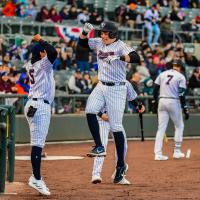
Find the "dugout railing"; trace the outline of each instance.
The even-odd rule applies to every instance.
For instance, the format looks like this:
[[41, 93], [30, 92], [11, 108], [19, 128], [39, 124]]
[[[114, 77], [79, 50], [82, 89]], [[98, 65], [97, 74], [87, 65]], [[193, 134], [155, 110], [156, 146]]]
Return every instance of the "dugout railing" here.
[[[57, 112], [58, 114], [59, 106], [62, 106], [66, 105], [70, 106], [70, 108], [67, 113], [75, 113], [76, 111], [77, 106], [79, 106], [78, 103], [82, 102], [82, 104], [83, 108], [86, 102], [89, 95], [85, 94], [69, 94], [63, 95], [65, 94], [60, 94], [55, 96], [55, 100], [52, 104], [52, 109], [54, 109], [56, 114]], [[19, 114], [23, 114], [25, 103], [26, 105], [27, 98], [28, 100], [27, 95], [7, 94], [0, 94], [0, 104], [17, 106], [16, 110], [17, 110], [16, 113]], [[199, 112], [200, 106], [200, 96], [186, 96], [187, 101], [192, 112]], [[139, 96], [138, 98], [143, 102], [146, 108], [146, 113], [151, 113], [151, 100], [153, 100], [153, 96]], [[129, 112], [128, 111], [128, 108], [126, 106], [125, 113]], [[17, 101], [17, 105], [16, 104]]]

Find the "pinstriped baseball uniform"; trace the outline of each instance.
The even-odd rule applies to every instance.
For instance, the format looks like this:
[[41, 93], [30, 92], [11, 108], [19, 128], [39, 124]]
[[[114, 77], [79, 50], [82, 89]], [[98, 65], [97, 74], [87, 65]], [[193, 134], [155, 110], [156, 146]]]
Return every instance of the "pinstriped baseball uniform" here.
[[[38, 146], [42, 148], [45, 144], [46, 137], [48, 132], [50, 121], [51, 113], [50, 111], [51, 107], [50, 105], [53, 101], [55, 93], [55, 83], [53, 75], [53, 69], [52, 65], [47, 56], [44, 57], [44, 58], [34, 63], [33, 65], [30, 63], [27, 64], [26, 69], [29, 75], [31, 84], [29, 93], [28, 97], [29, 99], [25, 107], [25, 115], [29, 124], [31, 137], [31, 145], [34, 146]], [[28, 117], [27, 115], [28, 109], [31, 106], [38, 109], [37, 110], [35, 114], [34, 117]]]
[[[86, 113], [91, 113], [96, 114], [101, 111], [102, 108], [107, 107], [107, 111], [109, 119], [110, 126], [113, 133], [114, 132], [123, 131], [122, 120], [125, 107], [127, 89], [125, 85], [121, 84], [126, 81], [126, 69], [127, 63], [120, 60], [116, 60], [108, 64], [105, 59], [109, 56], [114, 56], [114, 55], [118, 56], [127, 55], [134, 50], [126, 44], [120, 40], [118, 40], [109, 45], [105, 45], [100, 38], [94, 38], [88, 40], [89, 47], [97, 52], [98, 70], [98, 76], [99, 82], [93, 91], [90, 95], [87, 102], [86, 109]], [[111, 82], [116, 85], [110, 86], [103, 84], [105, 83], [109, 83]]]
[[[107, 121], [102, 120], [99, 116], [98, 119], [100, 130], [100, 135], [102, 143], [106, 150], [107, 147], [109, 134], [111, 132], [111, 128], [109, 122]], [[104, 159], [104, 157], [95, 157], [94, 160], [92, 175], [93, 176], [100, 176], [102, 170]], [[134, 100], [137, 96], [137, 94], [133, 88], [130, 82], [128, 81], [126, 81], [127, 93], [127, 100], [130, 101]], [[127, 148], [127, 142], [125, 130], [123, 128], [123, 134], [125, 139], [124, 152], [124, 158], [126, 158]], [[103, 113], [105, 113], [107, 109], [107, 107], [105, 107], [100, 111]], [[117, 155], [115, 152], [116, 162], [117, 160]]]
[[155, 146], [154, 150], [155, 154], [161, 154], [162, 156], [162, 148], [164, 135], [168, 124], [169, 118], [171, 118], [175, 126], [175, 142], [181, 144], [183, 137], [183, 131], [184, 127], [182, 113], [181, 106], [179, 98], [179, 88], [186, 88], [186, 80], [184, 76], [180, 73], [177, 71], [173, 69], [164, 72], [159, 75], [155, 81], [156, 85], [160, 85], [160, 92], [158, 110], [158, 130], [156, 136]]

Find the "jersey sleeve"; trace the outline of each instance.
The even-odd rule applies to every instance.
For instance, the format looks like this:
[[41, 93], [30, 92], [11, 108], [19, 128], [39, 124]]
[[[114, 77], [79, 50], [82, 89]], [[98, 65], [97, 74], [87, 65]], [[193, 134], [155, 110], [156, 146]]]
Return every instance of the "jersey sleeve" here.
[[133, 87], [130, 82], [127, 81], [126, 85], [127, 87], [127, 99], [128, 101], [132, 101], [132, 100], [136, 99], [137, 95], [137, 94], [133, 88]]
[[99, 38], [89, 38], [88, 40], [88, 44], [90, 48], [90, 49], [95, 50], [96, 49], [98, 44], [100, 43], [101, 39]]
[[130, 46], [123, 42], [122, 42], [121, 46], [122, 44], [122, 55], [127, 55], [131, 52], [135, 51], [134, 48], [130, 47]]
[[161, 83], [161, 82], [160, 78], [161, 80], [160, 76], [160, 74], [156, 79], [154, 83], [158, 85], [162, 84]]
[[49, 60], [47, 56], [45, 56], [45, 57], [41, 59], [41, 62], [39, 67], [44, 70], [46, 71], [50, 71], [51, 70], [53, 66], [51, 62]]
[[179, 87], [182, 88], [186, 89], [186, 80], [184, 76], [181, 76], [179, 82]]

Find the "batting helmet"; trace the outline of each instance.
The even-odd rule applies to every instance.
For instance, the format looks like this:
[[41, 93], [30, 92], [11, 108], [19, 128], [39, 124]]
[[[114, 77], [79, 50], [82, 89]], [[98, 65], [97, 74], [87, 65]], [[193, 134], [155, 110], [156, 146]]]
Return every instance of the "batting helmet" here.
[[103, 22], [100, 24], [99, 31], [99, 37], [101, 36], [101, 32], [109, 32], [109, 38], [112, 39], [117, 38], [118, 34], [118, 29], [116, 25], [114, 24], [116, 23], [110, 22]]
[[39, 43], [38, 42], [34, 43], [31, 47], [31, 53], [34, 55], [32, 56], [40, 57], [40, 52], [44, 52], [45, 51], [44, 47]]
[[182, 60], [178, 59], [177, 59], [173, 61], [172, 66], [176, 66], [180, 68], [182, 72], [185, 72], [185, 65]]

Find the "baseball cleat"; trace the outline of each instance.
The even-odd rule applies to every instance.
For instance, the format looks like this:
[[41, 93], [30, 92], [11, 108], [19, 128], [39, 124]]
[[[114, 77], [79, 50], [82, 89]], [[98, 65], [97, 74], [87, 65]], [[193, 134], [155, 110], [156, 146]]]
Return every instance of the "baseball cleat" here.
[[[125, 163], [125, 170], [124, 174], [126, 174], [128, 170], [128, 165], [129, 164]], [[114, 180], [116, 173], [116, 168], [115, 170], [112, 175], [111, 177], [113, 181]]]
[[174, 151], [173, 156], [173, 158], [178, 159], [186, 157], [185, 156], [185, 154], [180, 151]]
[[99, 176], [96, 175], [92, 176], [92, 178], [91, 183], [95, 184], [100, 183], [102, 182], [102, 178]]
[[129, 185], [131, 183], [129, 181], [125, 179], [125, 175], [126, 165], [125, 165], [121, 167], [118, 167], [117, 165], [116, 170], [115, 176], [113, 181], [116, 185], [117, 184]]
[[123, 179], [119, 182], [115, 184], [126, 185], [130, 185], [131, 184], [124, 176]]
[[98, 157], [102, 156], [106, 156], [106, 154], [105, 150], [103, 146], [97, 146], [99, 147], [95, 147], [86, 155], [89, 157], [93, 157], [100, 156]]
[[157, 161], [163, 161], [168, 160], [168, 156], [162, 155], [157, 154], [157, 156], [156, 154], [154, 160]]
[[33, 175], [29, 178], [29, 182], [28, 185], [36, 190], [40, 193], [44, 195], [50, 196], [49, 195], [51, 194], [45, 183], [43, 179], [41, 177], [41, 180], [39, 180], [35, 179], [34, 175]]

